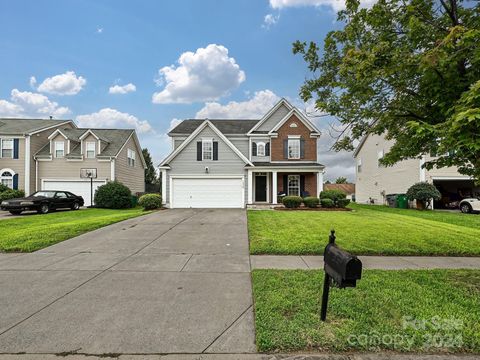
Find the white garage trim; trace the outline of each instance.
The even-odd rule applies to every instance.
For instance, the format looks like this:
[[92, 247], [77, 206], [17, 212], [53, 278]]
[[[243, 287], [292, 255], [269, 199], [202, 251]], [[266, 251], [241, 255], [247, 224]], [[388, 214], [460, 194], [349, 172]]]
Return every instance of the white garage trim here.
[[[233, 207], [244, 208], [245, 206], [245, 180], [243, 175], [217, 175], [213, 176], [205, 175], [171, 175], [169, 178], [169, 196], [170, 208], [174, 208], [175, 206], [174, 181], [175, 179], [210, 180], [230, 179], [241, 180], [241, 188], [239, 189], [239, 193], [241, 201], [238, 205]], [[197, 206], [200, 207], [212, 207], [208, 204]], [[229, 205], [225, 207], [230, 207]]]
[[[90, 202], [90, 179], [74, 178], [45, 178], [41, 180], [41, 190], [60, 190], [69, 191], [84, 198], [85, 206], [93, 205]], [[76, 190], [69, 188], [67, 184], [65, 188], [61, 188], [62, 186], [54, 188], [45, 189], [47, 183], [64, 183], [68, 184], [79, 183], [83, 186], [83, 185], [87, 185], [88, 189], [82, 189], [81, 190], [75, 189]], [[107, 180], [93, 179], [94, 191], [95, 191], [97, 187], [106, 184]], [[83, 192], [82, 190], [88, 191], [88, 194]]]

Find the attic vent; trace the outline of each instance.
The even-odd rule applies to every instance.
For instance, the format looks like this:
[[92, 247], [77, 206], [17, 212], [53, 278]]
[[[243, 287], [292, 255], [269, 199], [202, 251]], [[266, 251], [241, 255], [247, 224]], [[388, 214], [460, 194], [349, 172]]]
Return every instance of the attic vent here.
[[295, 128], [299, 126], [297, 124], [293, 122], [293, 123], [290, 124], [291, 129], [292, 128]]

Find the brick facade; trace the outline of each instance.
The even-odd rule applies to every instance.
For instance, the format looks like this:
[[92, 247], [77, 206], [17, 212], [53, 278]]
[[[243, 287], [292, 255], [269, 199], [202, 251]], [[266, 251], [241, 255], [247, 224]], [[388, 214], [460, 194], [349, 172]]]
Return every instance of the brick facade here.
[[305, 180], [305, 191], [309, 193], [310, 196], [313, 196], [318, 197], [319, 195], [317, 192], [317, 174], [315, 173], [277, 173], [277, 188], [279, 192], [283, 191], [287, 192], [286, 186], [284, 189], [283, 179], [285, 175], [299, 175], [304, 176]]
[[[290, 119], [285, 122], [277, 131], [279, 137], [271, 139], [271, 161], [289, 161], [293, 162], [304, 161], [317, 161], [317, 139], [309, 137], [311, 132], [295, 115], [292, 115]], [[289, 160], [284, 158], [284, 139], [288, 139], [288, 135], [300, 135], [303, 140], [305, 140], [305, 155], [303, 159]], [[291, 123], [295, 123], [298, 127], [290, 127]]]

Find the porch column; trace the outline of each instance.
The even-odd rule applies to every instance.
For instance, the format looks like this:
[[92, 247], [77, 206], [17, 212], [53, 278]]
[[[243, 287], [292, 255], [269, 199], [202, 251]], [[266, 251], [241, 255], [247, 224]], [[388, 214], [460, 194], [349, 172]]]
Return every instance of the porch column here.
[[253, 202], [253, 171], [250, 169], [248, 169], [247, 172], [247, 202], [248, 204], [252, 204]]
[[272, 204], [277, 204], [277, 192], [278, 194], [277, 185], [277, 171], [272, 171]]
[[317, 172], [317, 194], [314, 196], [318, 197], [321, 191], [323, 191], [323, 170]]
[[166, 176], [166, 171], [165, 169], [161, 169], [161, 181], [162, 191], [161, 195], [162, 199], [162, 204], [166, 204], [167, 195], [166, 192], [167, 179]]

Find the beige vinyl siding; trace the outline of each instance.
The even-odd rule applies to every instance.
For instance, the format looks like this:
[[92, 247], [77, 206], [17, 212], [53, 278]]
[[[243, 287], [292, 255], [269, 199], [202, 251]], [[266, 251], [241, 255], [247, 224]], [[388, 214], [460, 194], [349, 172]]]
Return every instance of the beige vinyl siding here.
[[4, 158], [0, 157], [0, 171], [4, 169], [10, 169], [14, 171], [18, 176], [18, 189], [23, 190], [25, 189], [25, 139], [14, 135], [10, 136], [6, 136], [0, 135], [2, 138], [11, 139], [19, 139], [19, 159], [8, 158]]
[[[401, 193], [405, 193], [411, 185], [420, 181], [420, 159], [411, 159], [400, 162], [390, 167], [378, 167], [378, 152], [383, 150], [386, 154], [392, 145], [392, 141], [386, 141], [382, 136], [374, 135], [369, 135], [356, 157], [355, 161], [356, 171], [356, 200], [359, 204], [368, 202], [370, 198], [374, 199], [376, 204], [383, 204], [385, 200], [382, 194], [383, 190], [386, 194]], [[358, 174], [358, 161], [361, 159], [362, 165], [362, 171]]]
[[[445, 177], [462, 177], [466, 179], [469, 177], [459, 173], [457, 167], [445, 167], [443, 168], [434, 168], [430, 170], [425, 170], [426, 176], [426, 181], [431, 182], [433, 182], [432, 178]], [[433, 158], [427, 154], [425, 158], [426, 161], [429, 161]]]
[[288, 114], [290, 110], [284, 105], [282, 104], [276, 111], [272, 113], [268, 119], [258, 128], [255, 130], [260, 131], [269, 131], [277, 125], [280, 121], [282, 119]]
[[[143, 165], [141, 161], [141, 148], [137, 147], [133, 134], [118, 155], [115, 161], [115, 179], [127, 186], [134, 193], [141, 193], [145, 191], [145, 173]], [[135, 157], [135, 166], [133, 167], [128, 165], [127, 155], [128, 149], [134, 150], [136, 154]]]
[[48, 136], [49, 136], [57, 129], [71, 128], [75, 127], [70, 123], [68, 123], [51, 129], [45, 130], [36, 134], [30, 136], [30, 146], [31, 150], [30, 153], [31, 157], [30, 164], [30, 192], [32, 193], [38, 189], [40, 189], [40, 183], [38, 180], [38, 186], [36, 183], [36, 167], [34, 158], [33, 158], [35, 154], [49, 142]]
[[38, 161], [39, 189], [41, 188], [42, 179], [56, 179], [60, 180], [64, 179], [67, 180], [80, 179], [80, 168], [97, 168], [97, 179], [102, 180], [110, 180], [111, 169], [109, 161], [101, 162], [95, 159], [86, 159], [83, 161], [76, 161], [68, 160], [65, 158], [54, 158], [51, 160], [43, 161]]

